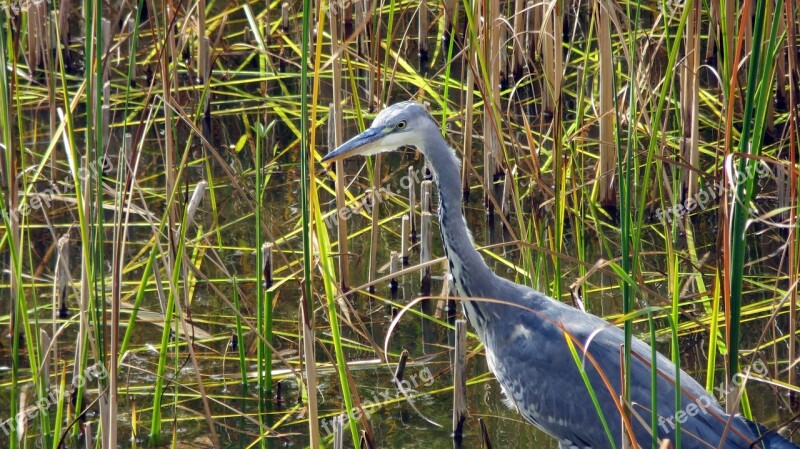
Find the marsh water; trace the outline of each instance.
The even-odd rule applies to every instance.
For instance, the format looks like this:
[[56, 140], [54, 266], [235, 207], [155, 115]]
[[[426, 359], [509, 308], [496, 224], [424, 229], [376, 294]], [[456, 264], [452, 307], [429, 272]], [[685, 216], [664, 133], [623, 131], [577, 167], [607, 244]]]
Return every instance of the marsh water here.
[[[175, 141], [186, 156], [180, 181], [186, 201], [199, 180], [213, 185], [213, 195], [204, 197], [186, 235], [186, 249], [194, 269], [181, 278], [185, 312], [198, 337], [194, 344], [199, 371], [222, 448], [256, 448], [261, 428], [253, 421], [258, 411], [252, 388], [258, 371], [252, 361], [256, 338], [249, 332], [233, 345], [237, 316], [230, 308], [234, 279], [242, 292], [240, 314], [251, 319], [255, 309], [256, 274], [255, 169], [264, 173], [262, 224], [275, 247], [274, 272], [277, 294], [274, 304], [275, 383], [267, 421], [275, 430], [264, 439], [271, 448], [303, 448], [309, 446], [307, 404], [296, 374], [301, 371], [300, 315], [302, 264], [299, 123], [299, 77], [291, 60], [277, 51], [272, 56], [282, 72], [265, 74], [253, 57], [254, 40], [238, 30], [216, 49], [214, 96], [202, 132], [175, 120]], [[459, 304], [434, 298], [422, 300], [403, 312], [391, 334], [390, 325], [405, 305], [420, 297], [420, 275], [416, 272], [401, 276], [394, 294], [388, 282], [377, 283], [374, 293], [358, 287], [369, 281], [372, 220], [362, 211], [348, 218], [351, 293], [338, 303], [346, 360], [378, 448], [452, 447], [453, 319], [463, 317]], [[21, 101], [19, 124], [25, 146], [20, 172], [38, 173], [27, 196], [39, 200], [25, 221], [26, 276], [24, 286], [29, 295], [28, 315], [42, 331], [58, 335], [58, 365], [65, 369], [74, 359], [81, 312], [77, 287], [82, 265], [75, 198], [75, 184], [64, 149], [56, 145], [51, 161], [39, 167], [51, 143], [46, 97]], [[551, 179], [532, 180], [529, 173], [519, 178], [525, 193], [520, 208], [509, 215], [510, 230], [484, 207], [483, 190], [473, 173], [468, 177], [471, 191], [463, 208], [477, 247], [490, 246], [483, 254], [496, 273], [550, 293], [560, 291], [558, 300], [574, 304], [571, 286], [596, 262], [611, 257], [596, 233], [605, 232], [613, 243], [619, 231], [613, 211], [598, 231], [587, 224], [580, 242], [576, 240], [577, 220], [566, 225], [560, 247], [566, 255], [556, 269], [548, 249], [552, 243], [552, 205], [535, 186]], [[147, 279], [136, 328], [120, 370], [119, 447], [146, 446], [155, 377], [164, 329], [165, 262], [160, 257], [153, 276]], [[153, 237], [165, 232], [157, 226], [167, 204], [163, 117], [142, 128], [146, 107], [124, 129], [137, 132], [142, 142], [133, 212], [125, 246], [121, 322], [127, 325]], [[479, 341], [472, 333], [468, 338], [467, 407], [463, 448], [482, 448], [481, 420], [493, 447], [556, 448], [558, 443], [526, 422], [504, 403], [499, 386], [488, 370]], [[164, 417], [164, 442], [174, 433], [181, 447], [212, 447], [196, 374], [184, 349], [171, 363], [165, 398], [172, 403]], [[377, 277], [387, 275], [391, 252], [400, 250], [401, 217], [408, 212], [408, 168], [423, 172], [423, 161], [411, 150], [384, 156], [376, 177], [383, 190], [393, 192], [378, 204]], [[327, 446], [338, 432], [344, 432], [345, 447], [354, 447], [347, 430], [337, 430], [336, 418], [345, 408], [338, 374], [333, 365], [332, 335], [319, 277], [315, 277], [316, 358], [319, 363], [319, 428]], [[112, 65], [112, 112], [103, 153], [110, 165], [85, 172], [103, 190], [106, 220], [112, 220], [123, 144], [123, 56]], [[704, 304], [696, 304], [694, 319], [681, 324], [680, 341], [682, 366], [700, 381], [706, 378], [708, 326]], [[590, 277], [577, 294], [590, 312], [612, 319], [622, 312], [619, 278], [602, 269]], [[792, 416], [783, 396], [762, 382], [747, 385], [753, 417], [772, 427]], [[764, 233], [753, 240], [749, 277], [779, 284], [781, 261], [771, 256], [778, 244], [774, 234]], [[72, 280], [65, 297], [63, 317], [52, 318], [56, 244], [65, 234], [76, 247], [69, 256]], [[666, 298], [670, 297], [658, 231], [645, 244], [649, 288]], [[421, 70], [417, 49], [403, 46], [404, 61], [417, 68], [417, 75], [433, 84], [449, 63], [455, 74], [465, 72], [461, 60], [447, 61], [445, 52], [432, 52], [433, 64]], [[5, 331], [0, 346], [0, 419], [8, 419], [11, 401], [10, 372], [13, 343]], [[716, 262], [719, 223], [705, 215], [697, 224], [696, 244], [707, 256], [706, 265]], [[483, 145], [477, 141], [466, 154], [461, 148], [464, 130], [460, 115], [444, 125], [449, 141], [478, 168], [482, 162]], [[346, 138], [358, 132], [353, 104], [367, 96], [369, 76], [362, 70], [347, 97]], [[357, 198], [371, 187], [363, 158], [343, 165], [349, 192]], [[322, 213], [335, 213], [332, 178], [328, 167], [313, 166]], [[745, 316], [744, 348], [758, 345], [770, 311], [765, 307]], [[268, 126], [263, 167], [256, 167], [250, 126], [259, 121]], [[409, 99], [422, 89], [402, 74], [386, 103]], [[409, 355], [403, 392], [393, 384], [395, 362], [404, 349]], [[532, 257], [535, 272], [526, 273], [516, 238], [537, 244]], [[177, 94], [188, 111], [199, 106], [199, 93], [190, 84]], [[333, 94], [328, 73], [321, 78], [320, 111], [326, 111]], [[431, 296], [442, 294], [446, 263], [434, 266]], [[101, 257], [108, 262], [114, 257], [113, 228], [97, 230], [106, 236]], [[246, 347], [249, 390], [244, 392], [237, 345]], [[326, 129], [316, 130], [317, 151], [321, 156], [331, 147]], [[156, 65], [149, 61], [137, 71], [136, 82], [145, 86]], [[12, 267], [7, 247], [3, 247], [4, 290], [9, 287]], [[519, 121], [533, 109], [509, 102], [510, 117]], [[99, 407], [90, 404], [80, 426], [100, 421]], [[668, 329], [659, 321], [659, 349], [669, 351]], [[443, 256], [437, 225], [433, 222], [433, 257]], [[244, 11], [234, 11], [229, 23], [246, 30]], [[10, 323], [10, 301], [1, 301], [0, 323]], [[781, 343], [768, 348], [775, 359], [786, 359], [786, 348]], [[387, 347], [392, 365], [377, 360], [375, 348]], [[571, 175], [577, 177], [595, 170], [591, 159]], [[419, 239], [410, 251], [411, 266], [420, 261]], [[522, 222], [536, 235], [519, 236], [514, 224]], [[80, 69], [67, 80], [70, 90], [81, 84]], [[776, 335], [786, 332], [784, 318], [769, 327]], [[31, 366], [21, 357], [23, 377], [30, 381]], [[647, 337], [647, 323], [636, 322], [637, 335]], [[463, 93], [454, 89], [446, 101], [461, 102]], [[288, 42], [300, 41], [294, 28], [283, 37]], [[71, 439], [64, 447], [82, 447], [83, 439]], [[27, 447], [38, 447], [39, 441], [32, 431]], [[500, 196], [504, 179], [498, 179], [493, 191]], [[80, 128], [87, 125], [84, 111], [77, 115]], [[98, 395], [96, 386], [88, 392], [89, 403]], [[375, 112], [363, 108], [367, 124]], [[519, 147], [519, 155], [541, 154]], [[38, 410], [55, 416], [56, 410], [46, 407]], [[6, 445], [8, 436], [0, 431], [0, 444]], [[579, 246], [584, 260], [576, 263]], [[641, 302], [638, 306], [669, 306]], [[146, 53], [147, 39], [138, 51]], [[209, 11], [225, 11], [218, 4]], [[178, 78], [192, 78], [181, 70]], [[333, 240], [335, 226], [327, 229]], [[105, 275], [110, 284], [110, 264]]]

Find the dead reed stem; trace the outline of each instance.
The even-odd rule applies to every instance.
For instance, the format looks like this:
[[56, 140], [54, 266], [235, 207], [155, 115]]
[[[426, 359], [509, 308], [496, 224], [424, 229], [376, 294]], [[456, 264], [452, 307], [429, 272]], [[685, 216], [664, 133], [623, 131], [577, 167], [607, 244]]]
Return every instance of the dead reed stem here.
[[600, 96], [599, 101], [599, 144], [600, 152], [597, 176], [597, 201], [604, 206], [610, 206], [616, 204], [616, 183], [613, 183], [616, 163], [616, 157], [614, 141], [614, 118], [613, 87], [614, 83], [613, 76], [613, 56], [611, 46], [610, 13], [605, 7], [602, 1], [598, 0], [594, 3], [595, 19], [597, 23], [597, 34], [599, 50], [599, 64], [600, 68], [599, 85]]
[[[342, 70], [340, 58], [336, 56], [332, 63], [332, 103], [330, 109], [330, 115], [333, 131], [333, 138], [330, 142], [331, 149], [336, 148], [343, 143], [343, 125], [341, 92], [343, 84], [342, 79]], [[347, 223], [341, 215], [337, 213], [337, 237], [339, 257], [338, 262], [340, 284], [342, 289], [347, 290], [350, 276], [347, 231]], [[335, 187], [337, 212], [343, 210], [346, 205], [344, 170], [344, 164], [341, 160], [336, 162], [336, 176]], [[332, 54], [338, 54], [341, 49], [340, 39], [341, 23], [338, 15], [333, 15], [330, 21]]]
[[[379, 204], [381, 200], [380, 180], [380, 176], [382, 164], [382, 155], [378, 154], [375, 158], [372, 186], [372, 197], [370, 198], [372, 205], [371, 216], [372, 220], [371, 233], [371, 241], [369, 253], [369, 263], [368, 280], [371, 282], [377, 279], [377, 252], [379, 244], [378, 240], [381, 230], [379, 225], [380, 221], [380, 209]], [[370, 291], [374, 291], [373, 287]]]
[[693, 10], [688, 16], [685, 31], [685, 57], [682, 69], [681, 112], [683, 123], [683, 135], [681, 141], [681, 157], [690, 167], [683, 170], [681, 196], [681, 201], [686, 198], [692, 198], [698, 190], [698, 183], [700, 168], [699, 129], [699, 81], [698, 72], [700, 68], [700, 24], [701, 2], [694, 2], [692, 6]]
[[[797, 25], [800, 13], [797, 9], [795, 0], [786, 0], [785, 5], [784, 16], [786, 21], [788, 65], [788, 92], [789, 104], [788, 133], [790, 142], [789, 149], [790, 167], [797, 167], [798, 139], [798, 131], [800, 127], [798, 121], [798, 107], [800, 101], [797, 97], [800, 74], [797, 58]], [[789, 293], [790, 298], [789, 321], [789, 335], [797, 335], [797, 322], [798, 272], [798, 239], [797, 230], [798, 178], [796, 170], [791, 169], [789, 173], [790, 198], [792, 206], [789, 210], [789, 254], [788, 263], [789, 283], [792, 287]], [[797, 343], [795, 338], [790, 339], [788, 360], [797, 360]], [[788, 382], [792, 385], [796, 385], [796, 370], [788, 369]]]
[[300, 311], [302, 331], [302, 346], [306, 386], [308, 419], [309, 419], [309, 444], [312, 449], [316, 449], [320, 448], [320, 439], [318, 421], [317, 384], [318, 386], [316, 367], [315, 340], [315, 332], [313, 328], [313, 324], [312, 311], [307, 310], [307, 301], [303, 297], [300, 303]]
[[452, 427], [454, 438], [460, 438], [463, 433], [463, 424], [467, 414], [466, 403], [466, 352], [467, 346], [466, 342], [467, 324], [465, 320], [460, 319], [455, 321], [455, 340], [453, 368], [453, 382], [454, 386], [453, 397], [453, 404]]

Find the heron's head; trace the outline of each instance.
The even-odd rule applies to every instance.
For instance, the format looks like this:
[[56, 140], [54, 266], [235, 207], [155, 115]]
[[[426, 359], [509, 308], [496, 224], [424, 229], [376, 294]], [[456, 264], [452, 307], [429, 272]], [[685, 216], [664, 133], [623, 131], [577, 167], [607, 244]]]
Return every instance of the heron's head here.
[[392, 151], [405, 146], [413, 146], [424, 153], [425, 149], [425, 140], [431, 136], [439, 136], [436, 124], [424, 107], [418, 103], [411, 101], [407, 101], [393, 105], [380, 112], [368, 129], [327, 154], [321, 161], [330, 162], [358, 155], [367, 156]]

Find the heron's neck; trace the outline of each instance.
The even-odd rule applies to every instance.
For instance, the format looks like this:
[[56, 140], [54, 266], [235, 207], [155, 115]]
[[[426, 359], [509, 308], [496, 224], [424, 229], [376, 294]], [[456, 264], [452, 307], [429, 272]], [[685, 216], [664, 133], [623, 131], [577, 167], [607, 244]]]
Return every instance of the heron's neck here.
[[434, 142], [428, 143], [437, 149], [429, 152], [428, 157], [439, 193], [440, 201], [439, 207], [440, 227], [446, 255], [450, 264], [450, 270], [460, 294], [467, 297], [471, 296], [475, 297], [484, 296], [482, 286], [491, 285], [495, 275], [489, 268], [474, 246], [462, 212], [462, 192], [460, 162], [441, 136], [436, 135]]

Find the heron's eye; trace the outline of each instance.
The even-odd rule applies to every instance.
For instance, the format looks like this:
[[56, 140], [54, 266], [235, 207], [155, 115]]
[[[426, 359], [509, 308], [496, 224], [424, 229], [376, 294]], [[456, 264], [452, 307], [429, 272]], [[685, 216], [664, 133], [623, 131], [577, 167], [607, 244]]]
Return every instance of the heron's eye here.
[[399, 129], [403, 129], [407, 126], [406, 121], [402, 120], [403, 121], [399, 121], [396, 125], [396, 128]]

